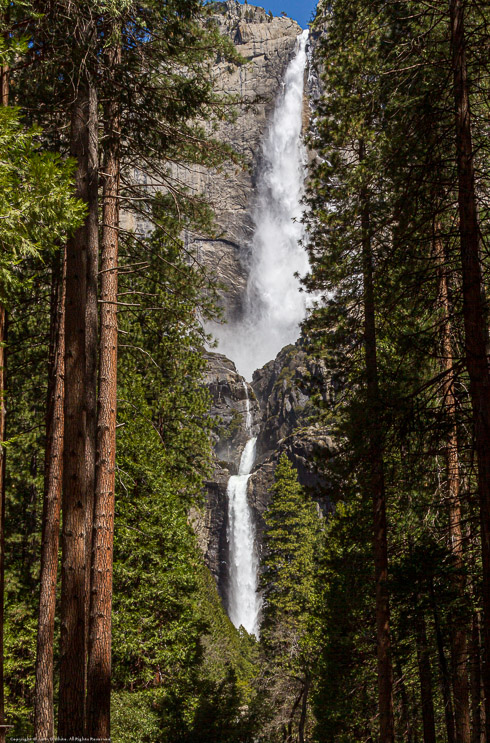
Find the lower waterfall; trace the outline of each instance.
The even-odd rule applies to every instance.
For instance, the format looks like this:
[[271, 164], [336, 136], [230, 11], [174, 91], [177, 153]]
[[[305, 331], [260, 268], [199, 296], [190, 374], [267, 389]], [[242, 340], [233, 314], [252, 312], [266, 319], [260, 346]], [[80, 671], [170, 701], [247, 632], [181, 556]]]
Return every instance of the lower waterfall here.
[[[234, 361], [240, 374], [250, 379], [254, 370], [273, 358], [284, 346], [297, 340], [300, 324], [306, 313], [305, 295], [301, 293], [297, 274], [305, 275], [308, 269], [307, 255], [303, 246], [302, 201], [306, 171], [306, 155], [302, 140], [304, 79], [307, 62], [306, 48], [309, 31], [305, 31], [298, 37], [295, 55], [287, 67], [281, 92], [264, 140], [257, 178], [257, 200], [253, 215], [254, 227], [244, 316], [240, 322], [219, 330], [219, 350]], [[247, 385], [245, 383], [247, 411], [246, 429], [250, 437], [242, 453], [238, 475], [230, 477], [227, 488], [229, 569], [228, 574], [228, 614], [235, 627], [243, 626], [250, 634], [259, 635], [261, 599], [258, 589], [259, 563], [257, 553], [253, 515], [247, 500], [248, 482], [255, 461], [256, 437], [252, 437], [252, 423]]]
[[[256, 447], [256, 437], [251, 437], [247, 442], [241, 456], [238, 475], [230, 477], [227, 488], [228, 504], [229, 583], [228, 590], [228, 614], [235, 627], [243, 626], [250, 634], [254, 634], [258, 637], [259, 631], [260, 597], [258, 593], [258, 561], [255, 545], [255, 532], [252, 514], [247, 497], [249, 477], [255, 461]], [[250, 434], [253, 426], [247, 385], [244, 383], [246, 394], [246, 428]]]

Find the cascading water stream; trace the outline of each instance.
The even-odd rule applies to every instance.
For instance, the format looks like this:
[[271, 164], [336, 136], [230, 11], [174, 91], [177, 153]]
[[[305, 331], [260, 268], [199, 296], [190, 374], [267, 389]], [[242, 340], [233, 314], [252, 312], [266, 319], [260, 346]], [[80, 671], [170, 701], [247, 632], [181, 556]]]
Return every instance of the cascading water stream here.
[[[306, 166], [306, 158], [302, 137], [304, 75], [307, 62], [306, 45], [309, 34], [306, 30], [298, 37], [296, 53], [286, 71], [283, 87], [264, 141], [257, 182], [257, 202], [253, 217], [255, 225], [244, 315], [241, 323], [219, 329], [219, 350], [235, 362], [238, 371], [249, 380], [254, 371], [272, 358], [287, 344], [295, 342], [299, 333], [299, 326], [306, 313], [306, 298], [300, 291], [299, 280], [294, 274], [305, 275], [308, 270], [307, 254], [303, 247], [302, 204]], [[247, 386], [244, 382], [246, 394], [246, 429], [250, 436], [242, 453], [238, 475], [231, 477], [228, 483], [228, 532], [229, 558], [228, 613], [235, 627], [241, 626], [258, 637], [261, 599], [258, 589], [258, 564], [253, 517], [247, 498], [248, 482], [255, 461], [256, 437], [252, 436], [252, 419]]]
[[[255, 546], [255, 533], [252, 515], [247, 496], [249, 478], [255, 461], [256, 437], [251, 437], [247, 442], [241, 456], [238, 475], [230, 477], [227, 488], [228, 504], [229, 581], [228, 600], [228, 611], [230, 619], [237, 628], [242, 625], [247, 631], [258, 636], [259, 629], [260, 597], [257, 590], [258, 570], [258, 563]], [[244, 382], [246, 397], [246, 428], [248, 433], [252, 433], [252, 418], [247, 386]]]
[[296, 53], [286, 71], [281, 93], [263, 143], [257, 178], [257, 200], [253, 215], [254, 233], [251, 248], [250, 267], [243, 319], [238, 323], [220, 328], [217, 332], [219, 339], [219, 350], [235, 362], [238, 370], [246, 379], [251, 379], [253, 371], [274, 357], [285, 345], [295, 342], [299, 334], [299, 326], [306, 313], [306, 297], [300, 290], [299, 280], [294, 274], [305, 275], [309, 268], [307, 254], [301, 243], [304, 236], [304, 229], [301, 220], [303, 212], [302, 201], [306, 169], [306, 153], [302, 140], [304, 76], [307, 63], [306, 45], [309, 31], [305, 31], [298, 37]]

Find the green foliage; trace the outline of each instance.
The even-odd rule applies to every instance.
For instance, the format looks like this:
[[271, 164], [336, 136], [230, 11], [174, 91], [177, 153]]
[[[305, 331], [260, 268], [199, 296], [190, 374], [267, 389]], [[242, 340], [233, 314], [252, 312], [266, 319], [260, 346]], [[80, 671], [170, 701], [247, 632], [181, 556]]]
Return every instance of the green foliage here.
[[375, 733], [376, 717], [376, 674], [373, 578], [370, 525], [370, 513], [361, 497], [352, 497], [349, 504], [340, 502], [327, 522], [318, 579], [321, 590], [321, 601], [319, 605], [319, 618], [321, 626], [321, 654], [318, 666], [318, 683], [313, 697], [316, 721], [316, 739], [330, 743], [368, 738]]
[[296, 622], [305, 616], [307, 608], [312, 605], [314, 594], [315, 552], [319, 519], [314, 504], [306, 500], [295, 471], [287, 456], [283, 453], [275, 470], [275, 482], [272, 488], [272, 500], [264, 518], [266, 525], [265, 539], [266, 551], [263, 570], [265, 612], [264, 621], [264, 641], [267, 637], [268, 623], [286, 615]]
[[6, 485], [7, 520], [6, 525], [6, 561], [8, 566], [5, 590], [6, 617], [5, 646], [6, 713], [18, 734], [28, 734], [34, 681], [35, 640], [40, 538], [40, 498], [44, 457], [43, 436], [46, 396], [47, 350], [49, 295], [46, 284], [51, 263], [59, 259], [59, 244], [83, 221], [84, 206], [73, 198], [73, 163], [62, 161], [59, 156], [41, 149], [39, 129], [26, 129], [16, 108], [0, 107], [0, 145], [3, 153], [0, 168], [0, 301], [8, 310], [8, 365], [6, 403], [8, 412], [7, 439], [3, 444], [7, 460]]
[[[145, 222], [144, 235], [121, 232], [120, 319], [116, 532], [114, 581], [114, 628], [115, 734], [124, 738], [129, 708], [149, 740], [155, 735], [178, 736], [191, 729], [200, 697], [199, 684], [221, 684], [224, 676], [215, 671], [212, 683], [201, 668], [204, 661], [202, 639], [208, 628], [200, 607], [205, 593], [201, 557], [188, 521], [189, 506], [201, 497], [202, 482], [210, 463], [209, 397], [202, 385], [203, 349], [206, 339], [201, 323], [214, 313], [215, 288], [180, 238], [183, 228], [209, 233], [212, 215], [203, 200], [176, 183], [165, 161], [219, 166], [230, 150], [211, 139], [207, 119], [219, 120], [228, 115], [229, 104], [216, 95], [209, 71], [217, 53], [238, 61], [231, 44], [205, 23], [202, 3], [177, 1], [169, 3], [52, 3], [41, 16], [31, 13], [30, 3], [22, 8], [22, 22], [9, 29], [8, 59], [17, 62], [11, 72], [11, 94], [25, 106], [33, 128], [22, 127], [17, 110], [1, 109], [3, 161], [0, 165], [1, 214], [0, 301], [10, 300], [8, 395], [15, 391], [15, 403], [9, 406], [7, 577], [7, 710], [19, 733], [32, 734], [33, 680], [39, 558], [50, 274], [47, 259], [84, 217], [83, 210], [72, 198], [73, 163], [44, 152], [47, 141], [64, 153], [74, 84], [84, 86], [89, 76], [97, 80], [100, 123], [104, 122], [106, 96], [119, 96], [123, 120], [125, 162], [144, 163], [148, 179], [156, 181], [165, 192], [159, 195], [136, 180], [123, 182], [124, 206]], [[109, 89], [106, 74], [106, 47], [119, 32], [124, 61]], [[99, 32], [88, 40], [82, 29], [95, 22]], [[242, 699], [250, 684], [244, 680], [236, 697]], [[21, 27], [28, 37], [28, 45], [17, 35]]]
[[40, 131], [36, 129], [27, 130], [20, 119], [19, 110], [12, 108], [0, 107], [0, 145], [3, 155], [0, 164], [0, 301], [5, 304], [8, 298], [21, 284], [24, 271], [22, 261], [29, 257], [46, 259], [49, 250], [53, 250], [67, 234], [82, 222], [85, 207], [74, 199], [71, 193], [73, 184], [73, 162], [62, 162], [58, 155], [41, 150], [39, 142]]
[[[127, 237], [121, 273], [121, 295], [134, 298], [120, 314], [122, 340], [120, 346], [114, 607], [115, 741], [126, 741], [140, 719], [143, 740], [164, 739], [170, 743], [188, 743], [205, 734], [218, 743], [242, 740], [240, 730], [253, 729], [256, 721], [246, 710], [255, 704], [256, 651], [246, 638], [241, 638], [222, 610], [213, 579], [205, 569], [189, 521], [189, 507], [198, 501], [210, 461], [209, 395], [201, 383], [205, 362], [202, 352], [206, 340], [201, 321], [214, 313], [214, 286], [178, 238], [182, 223], [172, 216], [171, 201], [161, 197], [155, 202], [153, 219], [158, 225], [147, 242]], [[132, 721], [128, 710], [138, 707]], [[192, 212], [180, 218], [194, 219]]]
[[[451, 563], [445, 457], [449, 428], [442, 386], [444, 353], [441, 349], [441, 331], [444, 319], [440, 298], [440, 270], [435, 253], [436, 235], [442, 240], [444, 269], [449, 281], [449, 305], [456, 385], [460, 473], [469, 483], [462, 493], [462, 518], [474, 524], [475, 511], [465, 496], [476, 485], [469, 455], [467, 378], [460, 363], [463, 357], [460, 279], [456, 251], [458, 236], [456, 211], [457, 187], [450, 55], [450, 29], [447, 9], [414, 2], [394, 3], [337, 0], [320, 3], [314, 28], [320, 34], [316, 62], [324, 87], [311, 142], [319, 157], [312, 171], [308, 199], [309, 250], [312, 269], [304, 284], [317, 295], [317, 303], [305, 325], [311, 352], [324, 359], [340, 386], [334, 411], [321, 404], [320, 417], [329, 424], [340, 447], [329, 471], [335, 480], [337, 509], [328, 526], [325, 557], [326, 589], [322, 622], [325, 634], [317, 691], [318, 740], [346, 741], [372, 738], [376, 734], [374, 584], [371, 568], [368, 487], [370, 469], [369, 432], [374, 416], [382, 436], [380, 441], [385, 467], [393, 651], [396, 735], [406, 741], [422, 734], [418, 657], [420, 624], [426, 622], [432, 675], [439, 673], [435, 614], [444, 632], [443, 651], [448, 652], [457, 617], [469, 628], [470, 585], [458, 599], [446, 571]], [[376, 360], [380, 397], [374, 412], [368, 394], [365, 370], [365, 272], [372, 268], [376, 327]], [[483, 142], [487, 118], [480, 112], [485, 92], [472, 78], [472, 103], [481, 114], [473, 119], [475, 142]], [[478, 604], [480, 566], [471, 560], [476, 548], [474, 537], [465, 546], [465, 574], [475, 570], [474, 599]], [[445, 736], [444, 710], [439, 685], [433, 682], [437, 740]], [[468, 7], [467, 22], [475, 34], [467, 51], [469, 60], [477, 60], [477, 15]], [[488, 190], [488, 156], [477, 174], [479, 194]], [[373, 264], [367, 267], [363, 245], [368, 240]], [[482, 217], [482, 231], [486, 234], [489, 222]], [[441, 604], [434, 610], [435, 595]]]
[[242, 430], [243, 426], [243, 415], [238, 412], [237, 410], [233, 410], [232, 418], [223, 435], [226, 440], [232, 440], [237, 433]]
[[314, 504], [307, 499], [298, 481], [297, 474], [287, 456], [283, 453], [275, 470], [275, 482], [272, 488], [272, 499], [264, 517], [266, 528], [264, 538], [261, 584], [264, 602], [261, 639], [267, 665], [266, 685], [273, 713], [269, 725], [271, 740], [281, 736], [283, 730], [294, 724], [304, 725], [309, 693], [318, 651], [318, 627], [315, 616], [318, 597], [318, 585], [316, 579], [320, 541], [320, 517]]

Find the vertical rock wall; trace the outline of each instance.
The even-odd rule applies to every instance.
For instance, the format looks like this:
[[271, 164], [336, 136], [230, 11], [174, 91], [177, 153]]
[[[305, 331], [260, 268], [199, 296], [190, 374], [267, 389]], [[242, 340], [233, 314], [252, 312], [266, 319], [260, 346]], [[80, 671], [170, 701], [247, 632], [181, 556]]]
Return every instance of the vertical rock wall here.
[[179, 176], [191, 191], [205, 194], [215, 210], [219, 239], [207, 240], [188, 235], [188, 243], [195, 248], [201, 261], [210, 267], [226, 289], [221, 295], [226, 319], [235, 321], [240, 315], [248, 272], [247, 267], [252, 226], [251, 214], [254, 202], [255, 173], [260, 164], [261, 144], [269, 117], [280, 89], [285, 70], [295, 51], [296, 39], [302, 30], [297, 23], [286, 17], [271, 17], [261, 8], [230, 1], [217, 3], [214, 18], [223, 33], [232, 39], [238, 52], [246, 61], [240, 67], [219, 62], [214, 70], [217, 88], [241, 100], [235, 109], [235, 121], [223, 124], [217, 132], [217, 137], [230, 144], [242, 158], [241, 168], [229, 164], [220, 172], [205, 169], [180, 172]]

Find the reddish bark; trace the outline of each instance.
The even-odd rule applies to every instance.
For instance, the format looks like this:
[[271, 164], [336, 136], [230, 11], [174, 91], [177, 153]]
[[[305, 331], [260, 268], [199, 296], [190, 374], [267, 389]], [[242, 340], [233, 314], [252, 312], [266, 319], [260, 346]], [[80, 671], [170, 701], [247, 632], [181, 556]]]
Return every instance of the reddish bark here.
[[[92, 554], [87, 699], [87, 734], [93, 738], [110, 738], [112, 572], [113, 564], [117, 390], [117, 344], [118, 240], [119, 228], [120, 122], [119, 105], [117, 99], [112, 99], [106, 106], [106, 132], [104, 166], [103, 207], [103, 224], [101, 254], [101, 320], [99, 362], [99, 393], [97, 417], [97, 449]], [[120, 47], [115, 47], [109, 54], [108, 65], [113, 74], [120, 63], [121, 55]]]
[[54, 738], [53, 682], [53, 650], [58, 559], [63, 460], [64, 355], [65, 348], [64, 305], [65, 298], [64, 293], [65, 282], [64, 271], [65, 262], [63, 258], [63, 268], [53, 272], [53, 281], [51, 305], [51, 319], [46, 434], [44, 486], [41, 555], [40, 586], [36, 665], [35, 710], [34, 732], [36, 739]]
[[[60, 671], [58, 734], [60, 738], [81, 737], [84, 733], [85, 678], [86, 560], [86, 516], [87, 500], [86, 477], [86, 425], [85, 402], [86, 366], [86, 292], [88, 230], [86, 221], [67, 243], [66, 256], [65, 337], [65, 372], [63, 490], [62, 569]], [[76, 195], [88, 204], [89, 197], [88, 133], [89, 129], [89, 92], [87, 86], [81, 86], [73, 105], [71, 124], [71, 153], [77, 160]]]

